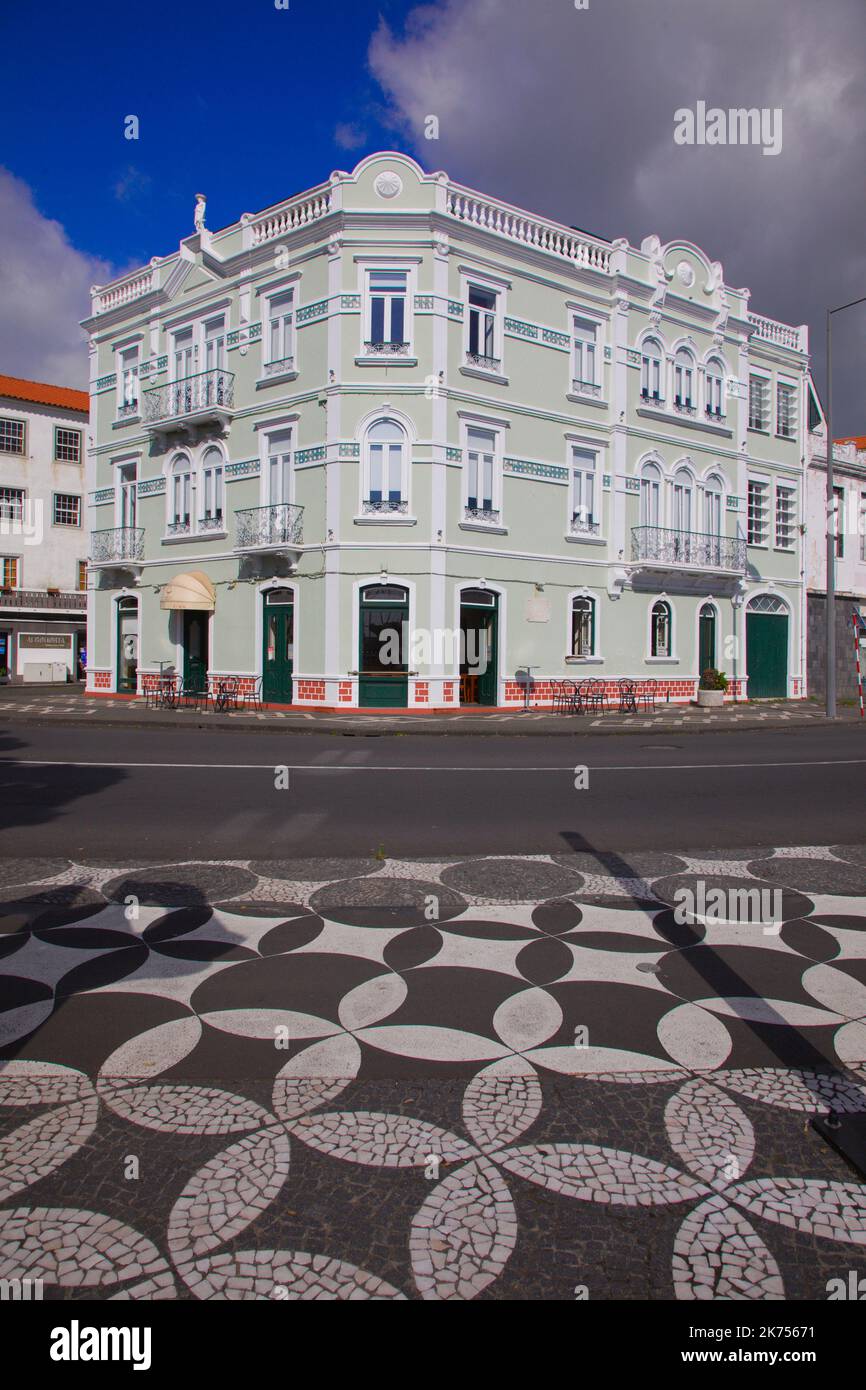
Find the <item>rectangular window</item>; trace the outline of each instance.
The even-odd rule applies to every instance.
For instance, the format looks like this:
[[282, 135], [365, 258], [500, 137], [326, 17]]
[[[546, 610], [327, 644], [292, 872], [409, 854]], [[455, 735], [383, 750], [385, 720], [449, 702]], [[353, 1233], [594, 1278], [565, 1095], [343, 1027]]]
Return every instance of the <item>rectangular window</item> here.
[[80, 510], [81, 506], [81, 499], [79, 495], [65, 494], [53, 494], [53, 525], [77, 527], [81, 524]]
[[278, 367], [289, 369], [292, 364], [294, 355], [293, 336], [293, 290], [272, 297], [268, 302], [267, 365], [271, 371]]
[[749, 545], [766, 545], [768, 533], [767, 502], [768, 483], [756, 480], [748, 480], [747, 540]]
[[749, 428], [764, 431], [768, 429], [768, 384], [765, 378], [755, 375], [749, 375]]
[[574, 354], [573, 371], [574, 382], [580, 386], [592, 386], [597, 384], [597, 325], [590, 321], [577, 317], [573, 318], [573, 350]]
[[87, 560], [79, 560], [77, 567], [77, 587], [78, 591], [83, 592], [87, 590]]
[[404, 271], [372, 270], [368, 272], [370, 318], [367, 344], [374, 347], [405, 345], [406, 309], [408, 274]]
[[7, 487], [0, 487], [0, 522], [6, 521], [19, 522], [23, 521], [23, 516], [25, 493], [23, 489]]
[[793, 385], [779, 382], [777, 386], [777, 434], [784, 438], [794, 438], [796, 434], [797, 417], [796, 404], [796, 389]]
[[54, 436], [54, 454], [55, 460], [77, 464], [81, 463], [81, 431], [59, 427], [55, 427]]
[[496, 320], [498, 304], [498, 296], [495, 291], [475, 285], [470, 285], [468, 295], [468, 354], [479, 365], [487, 366], [498, 365], [496, 354]]
[[0, 452], [10, 454], [23, 455], [25, 451], [25, 421], [6, 418], [0, 418]]
[[0, 560], [0, 565], [2, 565], [2, 589], [15, 589], [19, 588], [20, 574], [20, 563], [18, 557], [3, 557]]
[[834, 487], [834, 522], [835, 550], [836, 558], [840, 559], [844, 557], [845, 504], [845, 491], [843, 487]]
[[572, 452], [572, 501], [571, 530], [572, 534], [597, 534], [599, 529], [598, 522], [595, 511], [595, 455], [591, 452], [575, 448]]
[[485, 431], [470, 429], [467, 433], [467, 498], [466, 505], [469, 512], [493, 517], [494, 512], [494, 477], [495, 435]]
[[274, 506], [289, 503], [291, 499], [292, 467], [291, 442], [291, 431], [287, 430], [268, 435], [268, 504]]
[[661, 392], [661, 359], [653, 354], [644, 354], [641, 359], [641, 397], [646, 400], [658, 401], [662, 399]]
[[793, 487], [777, 485], [776, 492], [775, 543], [777, 549], [792, 549], [794, 544], [794, 526], [795, 522], [794, 509], [794, 491]]
[[118, 379], [119, 396], [118, 401], [118, 416], [133, 416], [138, 413], [139, 399], [139, 349], [137, 345], [120, 352]]

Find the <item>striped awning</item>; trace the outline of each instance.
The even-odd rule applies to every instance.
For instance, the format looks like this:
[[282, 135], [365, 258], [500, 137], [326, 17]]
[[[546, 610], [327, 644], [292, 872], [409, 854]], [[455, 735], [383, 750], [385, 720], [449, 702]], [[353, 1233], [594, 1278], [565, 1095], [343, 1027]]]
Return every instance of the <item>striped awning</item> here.
[[200, 571], [180, 573], [166, 584], [162, 591], [160, 599], [160, 608], [170, 610], [186, 610], [215, 611], [215, 589], [207, 575]]

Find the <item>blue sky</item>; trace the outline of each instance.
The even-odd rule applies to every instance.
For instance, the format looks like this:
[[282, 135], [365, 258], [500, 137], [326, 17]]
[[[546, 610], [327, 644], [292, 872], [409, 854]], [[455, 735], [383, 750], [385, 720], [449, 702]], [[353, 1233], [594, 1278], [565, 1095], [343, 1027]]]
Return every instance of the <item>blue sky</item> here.
[[[180, 0], [132, 6], [121, 3], [7, 0], [0, 14], [0, 43], [5, 60], [0, 98], [0, 370], [81, 385], [87, 377], [79, 321], [89, 310], [88, 287], [174, 249], [192, 229], [194, 193], [205, 192], [211, 230], [322, 181], [376, 149], [397, 148], [479, 190], [603, 236], [687, 238], [723, 265], [726, 284], [751, 289], [751, 309], [794, 325], [808, 323], [816, 382], [824, 390], [824, 310], [866, 294], [866, 188], [866, 2], [853, 0], [591, 0], [585, 11], [566, 0], [291, 0], [287, 12], [268, 0]], [[756, 107], [784, 113], [784, 144], [776, 157], [758, 148], [681, 146], [673, 138], [676, 111], [702, 102], [722, 109]], [[866, 433], [866, 309], [838, 318], [834, 381], [836, 434]], [[428, 113], [440, 120], [439, 140], [429, 143], [422, 134]], [[139, 140], [124, 139], [124, 118], [139, 118]]]
[[[367, 72], [367, 48], [381, 14], [396, 25], [410, 6], [402, 0], [290, 0], [290, 10], [276, 10], [272, 0], [216, 0], [138, 5], [88, 0], [83, 5], [48, 3], [6, 4], [0, 26], [0, 40], [7, 56], [0, 92], [2, 163], [29, 184], [40, 212], [61, 222], [76, 248], [122, 265], [170, 252], [191, 228], [193, 194], [200, 189], [209, 195], [208, 223], [213, 229], [321, 181], [333, 168], [351, 166], [370, 148], [395, 144], [395, 135], [379, 126], [383, 95]], [[357, 149], [339, 148], [334, 132], [342, 123], [349, 139], [363, 131], [367, 137]], [[124, 118], [131, 113], [139, 116], [139, 140], [124, 139]]]

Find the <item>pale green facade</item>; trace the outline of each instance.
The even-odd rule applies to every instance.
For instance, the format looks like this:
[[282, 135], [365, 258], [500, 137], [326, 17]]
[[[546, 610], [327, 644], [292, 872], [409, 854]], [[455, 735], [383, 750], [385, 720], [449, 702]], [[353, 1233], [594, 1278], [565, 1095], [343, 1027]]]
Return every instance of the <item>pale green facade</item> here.
[[[550, 679], [655, 677], [665, 698], [690, 699], [699, 674], [699, 612], [713, 613], [713, 661], [743, 694], [803, 695], [803, 475], [807, 331], [749, 315], [748, 292], [724, 286], [721, 267], [687, 242], [605, 243], [464, 189], [399, 154], [382, 152], [306, 194], [221, 230], [187, 237], [178, 252], [93, 293], [91, 334], [92, 449], [88, 484], [93, 543], [88, 645], [90, 690], [140, 689], [146, 673], [188, 665], [189, 632], [173, 579], [201, 574], [205, 664], [210, 674], [261, 678], [268, 660], [266, 593], [277, 588], [293, 593], [291, 702], [318, 707], [373, 703], [363, 675], [361, 592], [367, 585], [405, 593], [410, 651], [400, 704], [445, 708], [478, 698], [448, 640], [460, 632], [463, 590], [494, 595], [496, 678], [487, 695], [500, 705], [519, 703], [527, 664], [539, 704], [550, 700]], [[776, 624], [750, 621], [756, 603]]]

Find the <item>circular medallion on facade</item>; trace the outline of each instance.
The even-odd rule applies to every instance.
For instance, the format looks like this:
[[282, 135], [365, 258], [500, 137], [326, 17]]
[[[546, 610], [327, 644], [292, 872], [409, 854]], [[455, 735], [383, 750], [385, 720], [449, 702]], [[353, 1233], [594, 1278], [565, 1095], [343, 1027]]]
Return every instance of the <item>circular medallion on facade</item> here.
[[679, 279], [684, 286], [690, 287], [694, 284], [695, 278], [695, 274], [691, 265], [686, 260], [681, 260], [677, 267], [677, 274]]
[[379, 174], [375, 180], [374, 185], [375, 192], [384, 199], [392, 199], [401, 193], [403, 186], [402, 180], [396, 172], [389, 170]]

